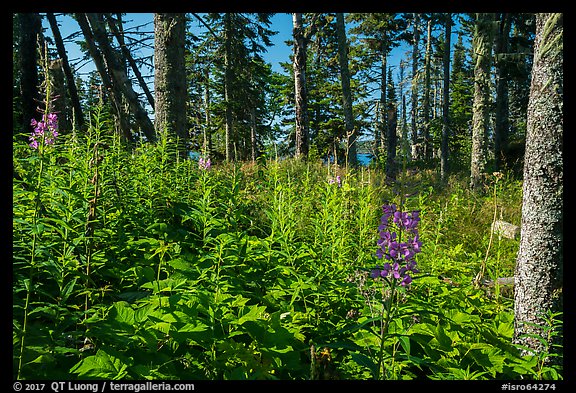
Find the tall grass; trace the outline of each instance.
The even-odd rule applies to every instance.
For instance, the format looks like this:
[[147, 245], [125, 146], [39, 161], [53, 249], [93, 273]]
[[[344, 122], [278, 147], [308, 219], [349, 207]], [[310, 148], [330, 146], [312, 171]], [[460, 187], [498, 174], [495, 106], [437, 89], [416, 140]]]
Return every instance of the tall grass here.
[[[496, 301], [470, 285], [484, 258], [490, 275], [511, 273], [518, 241], [503, 239], [493, 244], [486, 258], [495, 199], [468, 194], [465, 178], [453, 177], [445, 189], [438, 189], [433, 172], [404, 171], [394, 186], [386, 185], [384, 172], [377, 168], [345, 168], [295, 160], [270, 160], [252, 164], [213, 163], [209, 169], [179, 155], [176, 142], [163, 133], [157, 144], [124, 145], [97, 111], [87, 132], [61, 135], [49, 152], [39, 153], [18, 140], [14, 140], [14, 168], [20, 179], [13, 182], [14, 378], [82, 379], [86, 378], [183, 379], [447, 378], [462, 363], [463, 377], [543, 378], [561, 375], [561, 368], [544, 368], [540, 359], [519, 357], [512, 345], [511, 300], [500, 296]], [[382, 204], [401, 203], [405, 210], [419, 210], [422, 251], [417, 257], [421, 272], [408, 287], [397, 291], [388, 313], [381, 313], [387, 296], [367, 274], [377, 263], [375, 252]], [[519, 182], [504, 177], [498, 184], [498, 207], [506, 219], [518, 224], [521, 199]], [[386, 341], [375, 329], [386, 322]]]

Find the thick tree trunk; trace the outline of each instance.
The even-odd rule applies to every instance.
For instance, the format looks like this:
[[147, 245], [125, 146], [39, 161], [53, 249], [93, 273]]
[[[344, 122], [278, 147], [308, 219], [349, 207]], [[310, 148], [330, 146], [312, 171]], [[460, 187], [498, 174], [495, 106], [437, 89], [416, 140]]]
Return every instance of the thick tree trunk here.
[[205, 115], [205, 119], [203, 145], [202, 153], [206, 156], [210, 157], [212, 152], [211, 118], [210, 113], [210, 73], [208, 65], [205, 69], [205, 74], [204, 97]]
[[471, 179], [470, 186], [472, 190], [477, 190], [482, 186], [487, 159], [487, 136], [489, 123], [491, 95], [490, 82], [490, 74], [491, 56], [493, 19], [491, 14], [478, 13], [476, 17], [476, 23], [473, 44], [475, 55], [473, 116], [472, 125]]
[[[545, 317], [548, 312], [562, 311], [563, 261], [563, 62], [563, 14], [537, 14], [533, 64], [528, 113], [524, 174], [521, 237], [515, 273], [515, 328], [514, 341], [539, 354], [543, 351], [556, 352], [556, 348], [546, 348], [551, 342], [547, 333]], [[525, 334], [540, 336], [546, 344]]]
[[109, 28], [115, 37], [119, 45], [123, 55], [125, 59], [126, 59], [139, 83], [140, 87], [146, 96], [149, 104], [153, 108], [155, 108], [154, 98], [136, 63], [129, 50], [125, 43], [124, 36], [122, 32], [119, 29], [116, 24], [119, 23], [121, 26], [121, 22], [117, 21], [109, 14], [105, 14]]
[[[21, 72], [20, 83], [20, 89], [22, 113], [22, 127], [29, 133], [32, 129], [30, 123], [32, 118], [38, 118], [38, 113], [36, 109], [40, 98], [38, 93], [39, 83], [37, 65], [37, 45], [38, 35], [41, 34], [41, 21], [38, 13], [19, 13], [18, 18], [20, 32], [19, 43], [19, 64]], [[18, 129], [15, 126], [14, 130]]]
[[112, 110], [116, 118], [118, 130], [125, 140], [130, 141], [133, 139], [132, 133], [128, 117], [123, 108], [122, 101], [122, 94], [118, 85], [113, 82], [106, 68], [105, 62], [101, 52], [96, 45], [94, 36], [88, 22], [87, 14], [83, 13], [76, 13], [75, 17], [83, 33], [88, 50], [93, 60], [97, 70], [102, 80], [103, 85], [107, 93], [112, 100]]
[[48, 75], [51, 86], [50, 90], [50, 94], [52, 97], [51, 110], [58, 114], [58, 124], [59, 130], [66, 131], [71, 130], [70, 114], [67, 95], [66, 97], [66, 88], [65, 77], [63, 69], [63, 62], [61, 58], [54, 60], [50, 60], [48, 66]]
[[430, 80], [431, 66], [431, 55], [432, 47], [431, 43], [432, 39], [432, 21], [428, 19], [427, 28], [427, 37], [425, 57], [425, 76], [424, 85], [423, 108], [423, 155], [426, 160], [431, 159], [431, 155], [430, 124], [430, 98], [431, 84]]
[[352, 104], [352, 95], [350, 85], [350, 75], [348, 61], [348, 47], [346, 37], [344, 18], [343, 13], [336, 13], [336, 23], [338, 39], [338, 52], [342, 91], [342, 102], [344, 115], [345, 129], [347, 144], [347, 163], [354, 165], [357, 163], [357, 150], [356, 146], [357, 132], [354, 128]]
[[101, 51], [111, 78], [115, 86], [117, 86], [124, 97], [127, 101], [136, 121], [142, 131], [148, 140], [152, 142], [156, 140], [156, 134], [153, 125], [146, 112], [139, 101], [137, 95], [134, 91], [128, 78], [116, 53], [112, 48], [105, 29], [102, 14], [88, 13], [86, 16], [94, 33], [94, 37]]
[[419, 50], [419, 29], [420, 19], [419, 14], [415, 13], [413, 15], [413, 35], [412, 43], [413, 47], [412, 58], [412, 70], [411, 93], [411, 153], [412, 159], [419, 159], [418, 146], [419, 141], [417, 125], [418, 105], [418, 84], [417, 80], [418, 76]]
[[442, 118], [441, 152], [440, 157], [440, 166], [441, 180], [446, 182], [448, 173], [448, 157], [449, 153], [448, 149], [449, 129], [449, 110], [450, 104], [449, 99], [450, 95], [450, 91], [449, 87], [450, 83], [450, 56], [451, 36], [452, 16], [450, 12], [446, 14], [444, 58], [443, 59], [443, 80], [444, 78], [443, 87]]
[[293, 66], [295, 90], [295, 157], [307, 158], [309, 149], [309, 124], [307, 102], [306, 77], [306, 67], [307, 57], [306, 52], [307, 44], [307, 40], [304, 34], [301, 13], [292, 13], [293, 25], [294, 50], [293, 61]]
[[66, 85], [73, 112], [74, 126], [78, 128], [82, 128], [84, 124], [84, 120], [83, 113], [77, 89], [72, 71], [69, 63], [67, 54], [55, 15], [52, 13], [47, 13], [46, 15], [50, 25], [54, 38], [55, 44], [57, 49], [58, 55], [62, 60], [62, 67], [66, 80]]
[[508, 64], [504, 58], [508, 51], [509, 34], [511, 26], [510, 19], [510, 14], [504, 13], [500, 14], [498, 33], [495, 39], [495, 55], [496, 77], [496, 98], [494, 140], [495, 162], [497, 169], [502, 169], [505, 160], [505, 152], [508, 144], [509, 124], [508, 80]]
[[232, 153], [236, 152], [234, 148], [235, 140], [234, 136], [233, 119], [231, 97], [231, 92], [233, 79], [231, 59], [232, 57], [231, 49], [232, 51], [231, 40], [232, 31], [231, 14], [226, 12], [224, 22], [225, 29], [224, 36], [224, 45], [225, 49], [224, 54], [225, 78], [224, 85], [225, 115], [225, 133], [226, 155], [226, 161], [236, 160]]
[[179, 150], [183, 152], [186, 150], [185, 145], [188, 137], [186, 111], [187, 95], [185, 60], [186, 17], [184, 13], [154, 13], [154, 30], [155, 38], [154, 53], [155, 75], [154, 85], [155, 93], [155, 124], [158, 132], [167, 132], [177, 137], [179, 141]]
[[378, 153], [384, 153], [386, 148], [387, 131], [388, 127], [387, 120], [387, 83], [387, 51], [383, 49], [381, 56], [381, 77], [380, 90], [379, 109], [380, 121], [378, 122], [379, 130], [378, 141], [379, 139], [379, 149]]
[[397, 136], [397, 110], [395, 103], [391, 103], [388, 110], [387, 117], [387, 126], [386, 149], [387, 154], [386, 159], [386, 178], [389, 183], [393, 183], [396, 179], [397, 169], [396, 158]]

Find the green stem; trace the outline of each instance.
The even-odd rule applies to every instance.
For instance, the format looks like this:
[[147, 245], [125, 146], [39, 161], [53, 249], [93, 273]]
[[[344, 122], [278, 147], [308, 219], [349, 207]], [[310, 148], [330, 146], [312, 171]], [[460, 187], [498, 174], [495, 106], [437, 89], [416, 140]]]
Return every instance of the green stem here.
[[38, 222], [41, 199], [41, 184], [43, 172], [43, 154], [44, 140], [42, 139], [39, 148], [40, 167], [39, 167], [36, 190], [35, 206], [32, 224], [33, 232], [31, 257], [29, 275], [28, 284], [26, 287], [26, 297], [24, 309], [24, 316], [21, 340], [20, 341], [20, 347], [18, 364], [17, 379], [21, 379], [22, 366], [27, 328], [30, 300], [34, 276], [35, 256], [38, 232]]
[[[386, 310], [386, 318], [383, 325], [381, 326], [380, 339], [380, 345], [378, 357], [378, 365], [376, 379], [378, 380], [384, 376], [384, 347], [385, 339], [391, 319], [393, 313], [392, 308], [394, 304], [394, 299], [396, 287], [396, 280], [391, 278], [390, 296], [387, 309]], [[384, 296], [384, 290], [386, 286], [384, 284], [382, 290]]]

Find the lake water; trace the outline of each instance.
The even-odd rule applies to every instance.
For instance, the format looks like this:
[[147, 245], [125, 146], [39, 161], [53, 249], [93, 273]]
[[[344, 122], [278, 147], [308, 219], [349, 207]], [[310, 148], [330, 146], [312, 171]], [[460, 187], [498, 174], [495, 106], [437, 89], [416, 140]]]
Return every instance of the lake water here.
[[[368, 166], [374, 157], [372, 154], [366, 153], [358, 153], [357, 156], [358, 161], [360, 165], [364, 166]], [[189, 157], [192, 159], [197, 160], [201, 157], [199, 152], [191, 152], [193, 151], [189, 152]]]

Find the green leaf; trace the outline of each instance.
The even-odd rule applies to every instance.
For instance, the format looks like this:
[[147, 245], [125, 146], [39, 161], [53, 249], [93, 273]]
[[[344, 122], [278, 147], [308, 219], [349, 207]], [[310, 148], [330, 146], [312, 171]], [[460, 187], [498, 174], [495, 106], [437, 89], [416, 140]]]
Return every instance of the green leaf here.
[[83, 379], [107, 379], [116, 380], [124, 378], [127, 374], [128, 363], [126, 364], [127, 359], [117, 353], [110, 348], [106, 349], [99, 349], [95, 355], [83, 359], [69, 370], [71, 373], [76, 374]]
[[452, 350], [452, 340], [446, 333], [442, 325], [438, 324], [434, 332], [434, 335], [436, 339], [439, 343], [441, 348], [444, 350], [448, 351]]
[[354, 362], [363, 367], [364, 367], [368, 368], [371, 372], [373, 376], [377, 375], [377, 370], [378, 366], [372, 359], [365, 355], [361, 353], [351, 353], [351, 357]]

